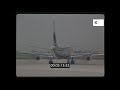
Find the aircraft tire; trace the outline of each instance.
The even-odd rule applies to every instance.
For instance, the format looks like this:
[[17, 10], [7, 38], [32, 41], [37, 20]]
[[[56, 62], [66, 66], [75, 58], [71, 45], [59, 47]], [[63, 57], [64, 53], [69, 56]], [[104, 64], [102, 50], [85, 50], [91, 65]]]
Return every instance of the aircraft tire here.
[[90, 57], [85, 58], [89, 61], [90, 61]]
[[37, 55], [36, 60], [40, 60], [40, 57], [38, 56]]
[[49, 64], [53, 64], [53, 61], [49, 61]]

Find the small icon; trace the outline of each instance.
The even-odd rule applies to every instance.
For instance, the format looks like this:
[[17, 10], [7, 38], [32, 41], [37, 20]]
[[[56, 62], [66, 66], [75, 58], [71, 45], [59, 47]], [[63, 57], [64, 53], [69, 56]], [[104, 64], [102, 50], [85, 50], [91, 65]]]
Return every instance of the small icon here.
[[104, 19], [93, 19], [93, 26], [104, 26]]
[[95, 21], [95, 24], [97, 24], [97, 21]]

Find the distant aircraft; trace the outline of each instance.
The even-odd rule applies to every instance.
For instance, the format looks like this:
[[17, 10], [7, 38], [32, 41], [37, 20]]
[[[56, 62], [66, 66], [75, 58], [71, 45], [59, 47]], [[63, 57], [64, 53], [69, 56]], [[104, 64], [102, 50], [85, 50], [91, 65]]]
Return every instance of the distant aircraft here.
[[71, 47], [66, 47], [62, 48], [64, 47], [59, 47], [57, 43], [55, 29], [55, 24], [53, 19], [53, 26], [54, 30], [53, 35], [54, 46], [50, 49], [51, 51], [51, 53], [31, 53], [36, 55], [36, 60], [40, 60], [40, 58], [45, 57], [49, 59], [49, 64], [52, 64], [53, 63], [53, 59], [57, 58], [58, 59], [67, 59], [67, 63], [75, 64], [73, 63], [75, 63], [75, 59], [73, 58], [77, 57], [86, 56], [86, 59], [89, 60], [90, 60], [92, 55], [103, 55], [105, 54], [100, 54], [86, 53], [74, 53]]

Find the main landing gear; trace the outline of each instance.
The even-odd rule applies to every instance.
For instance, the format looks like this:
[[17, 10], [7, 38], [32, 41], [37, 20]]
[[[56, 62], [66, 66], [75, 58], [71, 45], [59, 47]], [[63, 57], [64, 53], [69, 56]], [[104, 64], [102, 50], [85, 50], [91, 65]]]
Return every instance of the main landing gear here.
[[86, 60], [89, 61], [90, 61], [90, 57], [87, 57]]
[[74, 58], [72, 56], [71, 60], [71, 62], [69, 58], [67, 59], [67, 63], [71, 64], [75, 64]]
[[51, 58], [50, 59], [49, 64], [53, 64], [53, 62]]
[[38, 56], [37, 55], [36, 60], [40, 60], [40, 57]]
[[75, 63], [73, 59], [74, 59], [72, 56], [71, 60], [71, 64], [74, 64]]
[[69, 58], [68, 60], [67, 58], [67, 63], [70, 64]]

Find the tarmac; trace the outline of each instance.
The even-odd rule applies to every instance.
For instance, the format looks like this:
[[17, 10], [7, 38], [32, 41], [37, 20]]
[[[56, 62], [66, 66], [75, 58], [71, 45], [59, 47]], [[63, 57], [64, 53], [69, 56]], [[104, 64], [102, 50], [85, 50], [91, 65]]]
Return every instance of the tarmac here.
[[[70, 67], [71, 68], [50, 68], [49, 60], [45, 59], [39, 60], [39, 61], [32, 59], [16, 59], [16, 76], [19, 77], [104, 77], [104, 60], [93, 60], [89, 61], [83, 60], [76, 60], [75, 64], [71, 64]], [[55, 59], [57, 60], [53, 60], [55, 64], [56, 63], [65, 63], [68, 61], [63, 59], [59, 60]]]

